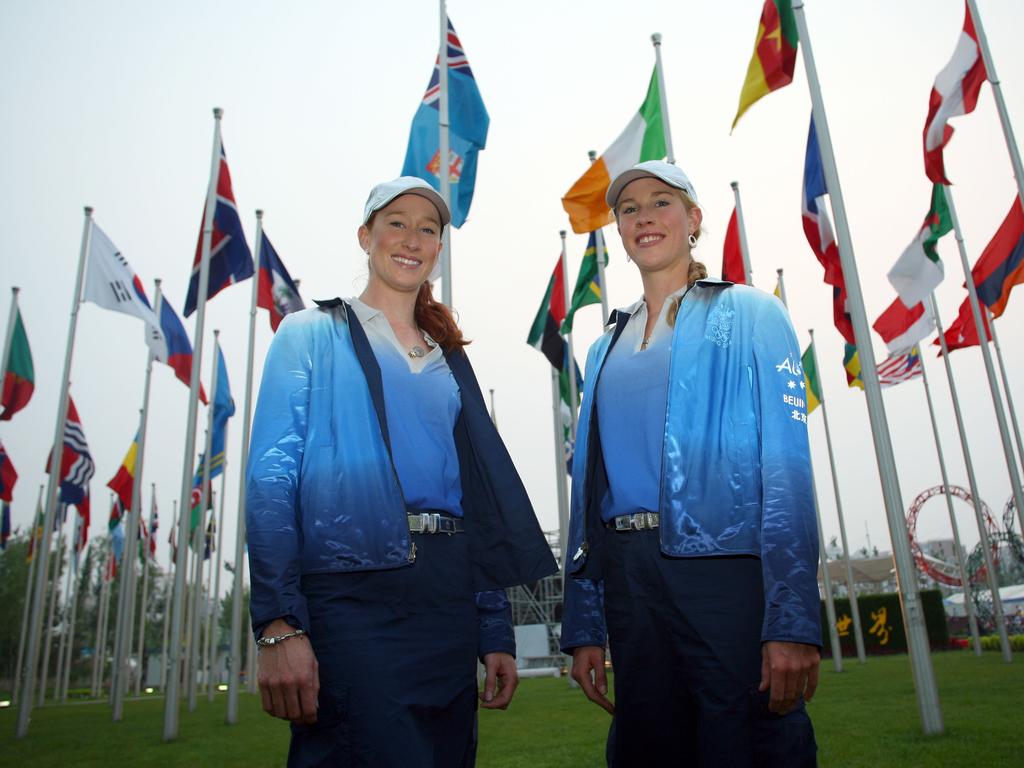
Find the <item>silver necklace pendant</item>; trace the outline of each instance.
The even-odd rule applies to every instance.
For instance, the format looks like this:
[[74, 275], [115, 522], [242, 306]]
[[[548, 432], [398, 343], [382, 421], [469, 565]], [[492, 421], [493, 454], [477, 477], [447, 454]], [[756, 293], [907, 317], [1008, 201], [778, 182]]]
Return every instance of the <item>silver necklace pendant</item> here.
[[407, 353], [410, 358], [421, 358], [426, 355], [426, 351], [421, 345], [416, 345]]

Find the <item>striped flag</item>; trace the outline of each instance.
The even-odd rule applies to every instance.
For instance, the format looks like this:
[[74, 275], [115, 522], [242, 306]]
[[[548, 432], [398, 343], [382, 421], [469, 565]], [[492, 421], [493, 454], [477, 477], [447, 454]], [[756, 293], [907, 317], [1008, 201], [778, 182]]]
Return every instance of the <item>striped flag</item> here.
[[116, 493], [125, 509], [130, 509], [132, 505], [139, 434], [137, 431], [119, 469], [106, 486]]
[[822, 400], [819, 380], [814, 359], [813, 348], [809, 345], [801, 357], [801, 364], [804, 374], [804, 381], [803, 386], [805, 390], [806, 408], [807, 415], [810, 415], [816, 408], [820, 406]]
[[936, 78], [930, 95], [929, 108], [923, 135], [925, 170], [929, 179], [935, 183], [950, 184], [944, 169], [943, 151], [955, 131], [947, 122], [950, 118], [972, 112], [975, 108], [982, 84], [987, 76], [970, 10], [965, 2], [965, 21], [952, 58]]
[[0, 421], [9, 420], [16, 412], [25, 407], [31, 398], [34, 390], [34, 370], [32, 357], [20, 310], [16, 309], [7, 359], [2, 361], [2, 399], [0, 399]]
[[890, 352], [904, 351], [928, 337], [935, 330], [935, 317], [924, 303], [918, 303], [909, 310], [898, 296], [876, 320], [872, 327], [882, 338]]
[[[88, 484], [95, 472], [95, 468], [76, 408], [69, 393], [67, 415], [65, 422], [60, 467], [60, 502], [64, 504], [80, 504], [88, 490]], [[51, 471], [51, 456], [47, 459], [46, 470], [47, 474]]]
[[877, 371], [880, 384], [882, 388], [890, 387], [922, 375], [923, 369], [918, 346], [914, 347], [901, 353], [894, 353], [878, 365]]
[[798, 45], [798, 33], [791, 0], [766, 0], [763, 7], [753, 53], [741, 92], [738, 110], [732, 125], [733, 129], [740, 118], [751, 105], [764, 96], [792, 82]]
[[603, 287], [600, 282], [598, 266], [598, 261], [600, 257], [601, 265], [607, 267], [608, 259], [607, 251], [602, 244], [600, 256], [598, 252], [598, 240], [596, 232], [591, 232], [571, 300], [571, 305], [561, 326], [561, 333], [571, 333], [575, 312], [584, 306], [601, 303]]
[[259, 267], [258, 275], [257, 306], [268, 310], [271, 328], [275, 333], [284, 316], [304, 308], [304, 304], [299, 294], [298, 289], [264, 231], [261, 237], [258, 257]]
[[858, 351], [855, 345], [847, 343], [844, 349], [844, 358], [843, 363], [846, 373], [848, 387], [857, 387], [864, 390], [864, 384], [861, 375], [861, 368]]
[[667, 152], [664, 132], [657, 74], [656, 68], [651, 77], [645, 100], [621, 134], [572, 186], [562, 199], [562, 205], [569, 217], [573, 231], [580, 234], [594, 231], [613, 221], [612, 211], [605, 202], [605, 195], [612, 179], [622, 172], [643, 161], [664, 159]]
[[972, 269], [972, 273], [977, 289], [978, 298], [991, 310], [993, 317], [1000, 317], [1005, 310], [1012, 287], [1024, 282], [1024, 208], [1019, 197], [1015, 196], [1010, 211]]

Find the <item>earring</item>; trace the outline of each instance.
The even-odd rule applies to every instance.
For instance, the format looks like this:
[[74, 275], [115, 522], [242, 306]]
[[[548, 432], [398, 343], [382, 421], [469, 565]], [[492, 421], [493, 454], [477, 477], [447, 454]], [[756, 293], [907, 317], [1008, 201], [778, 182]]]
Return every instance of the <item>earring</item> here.
[[697, 239], [693, 233], [688, 234], [688, 242], [691, 249], [697, 247]]

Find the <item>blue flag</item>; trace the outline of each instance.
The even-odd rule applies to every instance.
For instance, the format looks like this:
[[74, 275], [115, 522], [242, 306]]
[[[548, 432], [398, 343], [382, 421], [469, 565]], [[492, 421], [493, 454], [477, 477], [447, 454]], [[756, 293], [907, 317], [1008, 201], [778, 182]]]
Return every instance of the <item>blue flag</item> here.
[[[254, 265], [250, 250], [246, 242], [235, 200], [229, 171], [224, 150], [222, 145], [217, 182], [209, 267], [208, 300], [228, 286], [254, 276]], [[184, 309], [184, 317], [188, 317], [196, 310], [204, 225], [206, 213], [205, 206]]]
[[225, 453], [226, 425], [228, 420], [235, 412], [235, 405], [231, 395], [227, 371], [222, 351], [218, 344], [217, 351], [217, 386], [213, 401], [213, 428], [211, 443], [210, 479], [214, 478], [223, 472]]
[[[468, 215], [474, 191], [478, 151], [485, 148], [489, 122], [489, 117], [461, 44], [449, 19], [448, 26], [448, 96], [450, 131], [448, 169], [451, 185], [451, 209], [453, 226], [461, 227]], [[440, 191], [439, 108], [440, 86], [439, 62], [435, 62], [435, 66], [426, 92], [413, 120], [406, 157], [401, 174], [422, 178]]]

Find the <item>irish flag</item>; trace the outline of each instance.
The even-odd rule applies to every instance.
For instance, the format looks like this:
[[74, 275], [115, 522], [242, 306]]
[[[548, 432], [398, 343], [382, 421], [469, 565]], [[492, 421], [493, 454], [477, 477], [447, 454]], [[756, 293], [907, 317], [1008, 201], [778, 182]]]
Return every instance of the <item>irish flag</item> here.
[[798, 32], [790, 0], [766, 0], [763, 8], [753, 53], [741, 92], [738, 110], [733, 122], [732, 129], [746, 110], [762, 97], [792, 82], [798, 44]]
[[946, 200], [945, 187], [937, 182], [933, 187], [930, 209], [916, 237], [906, 248], [888, 274], [888, 278], [905, 306], [912, 307], [921, 302], [940, 284], [944, 276], [944, 270], [936, 249], [939, 239], [952, 230], [952, 221]]
[[664, 159], [667, 153], [662, 118], [662, 106], [660, 100], [656, 69], [652, 74], [645, 100], [625, 129], [606, 151], [602, 154], [574, 184], [562, 199], [563, 207], [569, 216], [573, 231], [580, 234], [594, 231], [613, 221], [612, 213], [605, 202], [605, 193], [612, 180], [619, 174], [640, 162]]
[[981, 86], [987, 76], [969, 6], [965, 6], [964, 26], [951, 59], [935, 80], [931, 93], [928, 113], [923, 136], [926, 175], [935, 183], [950, 184], [945, 174], [943, 152], [955, 130], [947, 123], [950, 118], [972, 112], [976, 105]]
[[8, 420], [28, 403], [34, 391], [34, 371], [33, 362], [26, 334], [19, 309], [16, 308], [7, 357], [3, 362], [3, 376], [0, 421]]

